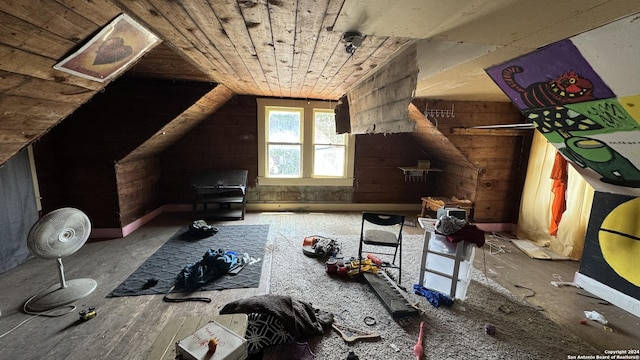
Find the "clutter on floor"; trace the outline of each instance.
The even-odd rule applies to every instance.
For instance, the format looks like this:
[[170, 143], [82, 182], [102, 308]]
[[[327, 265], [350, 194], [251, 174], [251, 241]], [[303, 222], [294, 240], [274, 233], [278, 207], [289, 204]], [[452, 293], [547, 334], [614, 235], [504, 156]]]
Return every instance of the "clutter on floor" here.
[[416, 360], [420, 360], [423, 358], [424, 352], [423, 342], [424, 328], [424, 322], [423, 320], [420, 324], [420, 329], [418, 338], [416, 344], [415, 344], [413, 349], [414, 355], [416, 358]]
[[334, 256], [340, 251], [335, 240], [330, 238], [318, 235], [313, 235], [311, 236], [306, 236], [303, 241], [302, 249], [304, 254], [311, 257], [315, 257], [326, 258], [330, 256]]
[[350, 352], [349, 353], [347, 357], [346, 360], [359, 360], [359, 357], [352, 351]]
[[378, 338], [380, 337], [379, 333], [368, 331], [347, 326], [335, 322], [331, 325], [335, 330], [339, 332], [343, 339], [347, 342], [352, 342], [359, 339], [367, 339]]
[[[323, 334], [331, 327], [334, 317], [332, 313], [315, 308], [309, 303], [298, 300], [290, 296], [272, 295], [260, 295], [242, 299], [228, 303], [220, 310], [220, 314], [227, 314], [242, 313], [248, 315], [249, 322], [247, 327], [246, 338], [248, 342], [248, 354], [260, 354], [265, 349], [280, 345], [290, 344], [296, 341]], [[310, 351], [306, 352], [303, 348], [298, 350], [301, 357], [291, 359], [299, 360], [316, 358]]]
[[410, 304], [395, 281], [389, 277], [385, 271], [380, 271], [374, 274], [369, 272], [363, 274], [364, 279], [389, 313], [394, 318], [409, 318], [418, 316], [419, 312], [417, 308]]
[[547, 248], [540, 246], [536, 244], [530, 240], [524, 239], [510, 239], [510, 242], [514, 244], [517, 248], [529, 256], [530, 258], [548, 260], [572, 260], [569, 257], [558, 254]]
[[[197, 291], [204, 291], [243, 288], [257, 288], [260, 284], [260, 279], [262, 271], [261, 260], [265, 255], [265, 250], [269, 235], [269, 225], [221, 225], [217, 226], [218, 231], [215, 235], [196, 239], [190, 235], [189, 225], [185, 225], [172, 236], [154, 253], [145, 260], [141, 265], [113, 290], [106, 297], [114, 297], [165, 294], [175, 285], [176, 277], [188, 264], [192, 264], [202, 259], [203, 255], [209, 251], [222, 249], [226, 253], [233, 254], [240, 260], [229, 268], [226, 275], [210, 281], [198, 288]], [[176, 286], [173, 292], [184, 292]]]
[[234, 252], [225, 251], [221, 249], [216, 250], [210, 249], [205, 253], [200, 261], [186, 265], [177, 276], [174, 286], [164, 295], [163, 300], [167, 302], [175, 302], [196, 301], [211, 302], [211, 298], [203, 297], [173, 298], [169, 298], [169, 294], [175, 289], [183, 290], [187, 292], [192, 292], [211, 281], [218, 279], [227, 273], [229, 269], [238, 265], [240, 260]]
[[422, 209], [420, 217], [426, 217], [429, 211], [435, 212], [439, 209], [444, 208], [458, 208], [466, 210], [469, 213], [471, 213], [473, 209], [473, 203], [469, 200], [459, 199], [455, 197], [448, 198], [444, 197], [422, 197]]
[[248, 343], [248, 354], [260, 354], [264, 349], [279, 345], [292, 343], [296, 340], [287, 330], [278, 317], [268, 313], [250, 313], [248, 316], [248, 324], [245, 337]]
[[203, 220], [196, 220], [191, 223], [189, 227], [189, 234], [198, 237], [206, 237], [214, 235], [218, 232], [218, 228], [207, 224], [207, 222]]
[[379, 268], [382, 264], [382, 261], [378, 264], [374, 263], [375, 259], [365, 259], [359, 260], [352, 258], [347, 259], [331, 257], [325, 262], [326, 272], [331, 275], [350, 276], [355, 276], [363, 272], [377, 273]]
[[287, 331], [296, 338], [305, 337], [309, 337], [323, 334], [330, 327], [333, 322], [333, 314], [329, 312], [315, 308], [309, 303], [298, 300], [290, 296], [278, 295], [260, 295], [234, 301], [227, 304], [220, 310], [220, 314], [245, 313], [243, 314], [264, 313], [272, 315], [278, 318], [282, 323]]
[[418, 284], [414, 284], [414, 293], [425, 297], [429, 302], [433, 306], [437, 308], [442, 305], [449, 307], [453, 304], [453, 300], [445, 295], [439, 292], [428, 289], [423, 286]]
[[278, 345], [273, 347], [266, 350], [265, 351], [262, 357], [262, 360], [315, 360], [316, 358], [315, 354], [310, 350], [308, 342], [296, 342], [286, 344]]
[[490, 323], [486, 323], [484, 326], [485, 333], [491, 336], [494, 336], [496, 332], [496, 329], [494, 325]]
[[[197, 359], [205, 358], [211, 360], [222, 359], [234, 360], [232, 356], [223, 356], [230, 344], [227, 340], [229, 338], [237, 344], [239, 339], [244, 343], [244, 337], [247, 327], [247, 316], [243, 314], [234, 314], [232, 315], [213, 315], [186, 317], [174, 317], [169, 319], [165, 326], [161, 328], [160, 332], [154, 340], [144, 359], [149, 360], [173, 360], [178, 358], [177, 354], [186, 347], [190, 349], [195, 348], [187, 344], [188, 340], [182, 341], [180, 350], [176, 343], [188, 338], [192, 340], [196, 337], [194, 335], [204, 328], [220, 326], [224, 328], [222, 332], [229, 331], [233, 334], [220, 334], [217, 329], [209, 331], [205, 334], [200, 333], [201, 340], [196, 348], [199, 353], [205, 352], [205, 356]], [[240, 348], [231, 353], [236, 355], [241, 354], [240, 358], [245, 359], [246, 353], [240, 344]], [[210, 336], [213, 331], [217, 332], [215, 336]], [[213, 321], [218, 325], [211, 325]]]
[[[282, 359], [291, 354], [294, 349], [303, 348], [296, 342], [313, 336], [325, 334], [328, 325], [336, 330], [347, 343], [362, 339], [372, 339], [380, 337], [379, 333], [334, 322], [333, 314], [314, 308], [312, 304], [281, 295], [259, 295], [230, 302], [220, 310], [220, 314], [244, 313], [249, 315], [249, 324], [247, 328], [248, 353], [255, 355], [263, 354], [267, 348], [272, 356]], [[387, 271], [395, 266], [370, 253], [361, 258], [344, 257], [341, 253], [336, 239], [320, 235], [305, 236], [302, 242], [302, 253], [308, 257], [324, 259], [325, 270], [328, 275], [350, 277], [361, 276], [366, 282], [392, 317], [408, 319], [419, 315], [421, 311], [415, 305], [411, 305], [401, 291], [407, 291], [399, 285]], [[479, 247], [484, 246], [484, 232], [462, 219], [447, 214], [442, 216], [434, 222], [433, 231], [444, 238], [446, 242], [454, 244], [462, 241], [474, 243]], [[453, 299], [442, 293], [425, 287], [420, 284], [414, 284], [414, 293], [423, 296], [435, 307], [453, 305]], [[417, 341], [413, 348], [415, 358], [419, 360], [423, 358], [425, 349], [422, 344], [425, 322], [421, 322]], [[307, 351], [301, 350], [303, 355], [286, 358], [297, 359], [316, 358], [308, 347]], [[357, 359], [357, 355], [351, 353], [348, 358]], [[376, 325], [376, 320], [368, 316], [373, 322], [368, 326]]]
[[242, 360], [247, 358], [248, 354], [246, 340], [242, 337], [216, 321], [212, 321], [185, 338], [180, 340], [176, 344], [176, 353], [184, 360], [218, 359], [223, 360]]

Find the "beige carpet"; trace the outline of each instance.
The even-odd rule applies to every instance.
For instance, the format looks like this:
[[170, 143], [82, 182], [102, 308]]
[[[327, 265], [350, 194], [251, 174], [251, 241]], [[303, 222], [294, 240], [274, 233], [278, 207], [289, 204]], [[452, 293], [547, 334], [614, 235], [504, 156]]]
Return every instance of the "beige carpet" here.
[[[413, 348], [417, 340], [420, 321], [425, 322], [424, 346], [425, 359], [566, 359], [568, 355], [599, 354], [596, 350], [577, 337], [546, 318], [543, 313], [531, 307], [521, 298], [517, 297], [495, 283], [488, 283], [483, 274], [474, 269], [465, 301], [457, 300], [451, 308], [442, 307], [434, 308], [424, 297], [413, 294], [413, 284], [418, 282], [423, 241], [422, 236], [405, 236], [403, 283], [409, 292], [405, 293], [411, 303], [416, 303], [424, 312], [419, 318], [393, 319], [366, 283], [362, 283], [346, 278], [330, 276], [326, 273], [323, 260], [305, 256], [300, 248], [303, 236], [292, 238], [273, 233], [274, 241], [268, 250], [272, 260], [270, 292], [274, 294], [289, 294], [300, 300], [311, 302], [316, 308], [333, 312], [336, 321], [347, 326], [380, 333], [380, 339], [359, 340], [348, 344], [335, 329], [308, 340], [318, 360], [345, 359], [351, 350], [362, 360], [414, 359]], [[348, 257], [357, 255], [357, 236], [327, 236], [337, 239], [341, 245], [343, 254]], [[484, 328], [488, 322], [496, 327], [496, 334], [492, 336], [486, 334]], [[370, 326], [364, 323], [365, 316], [372, 316], [376, 321], [376, 325]]]

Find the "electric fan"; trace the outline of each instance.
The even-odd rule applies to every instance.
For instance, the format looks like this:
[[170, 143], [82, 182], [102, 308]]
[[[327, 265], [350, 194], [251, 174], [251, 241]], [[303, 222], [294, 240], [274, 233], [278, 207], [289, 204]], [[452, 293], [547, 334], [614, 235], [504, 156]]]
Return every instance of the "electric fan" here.
[[69, 280], [65, 280], [62, 258], [74, 253], [84, 245], [90, 235], [91, 225], [89, 218], [79, 209], [67, 207], [55, 210], [47, 214], [32, 226], [29, 232], [27, 241], [29, 250], [33, 255], [46, 259], [57, 259], [60, 283], [47, 288], [26, 301], [24, 309], [34, 312], [41, 312], [70, 304], [90, 294], [97, 288], [96, 280], [86, 278]]

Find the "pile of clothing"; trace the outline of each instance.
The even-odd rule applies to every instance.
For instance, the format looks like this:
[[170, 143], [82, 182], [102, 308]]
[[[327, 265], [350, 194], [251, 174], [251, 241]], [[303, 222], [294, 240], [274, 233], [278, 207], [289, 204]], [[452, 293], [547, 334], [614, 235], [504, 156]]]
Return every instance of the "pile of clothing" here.
[[435, 229], [436, 233], [446, 236], [448, 241], [455, 243], [459, 242], [463, 240], [471, 242], [475, 244], [479, 247], [483, 246], [485, 242], [485, 232], [477, 228], [477, 226], [470, 224], [465, 220], [448, 215], [443, 215], [435, 222]]

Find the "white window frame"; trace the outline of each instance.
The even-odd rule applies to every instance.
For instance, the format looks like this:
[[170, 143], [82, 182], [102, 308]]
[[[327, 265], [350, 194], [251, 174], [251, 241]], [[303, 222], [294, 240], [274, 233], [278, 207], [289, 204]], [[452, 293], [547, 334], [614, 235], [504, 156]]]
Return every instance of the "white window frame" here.
[[[313, 132], [314, 110], [333, 110], [337, 102], [321, 101], [313, 101], [286, 99], [279, 99], [257, 98], [258, 112], [258, 185], [303, 186], [353, 186], [355, 144], [355, 135], [346, 134], [345, 146], [346, 153], [344, 177], [329, 177], [325, 176], [313, 177], [313, 157], [314, 151]], [[293, 178], [273, 177], [268, 177], [267, 144], [266, 107], [280, 107], [303, 108], [302, 169], [302, 176]]]

